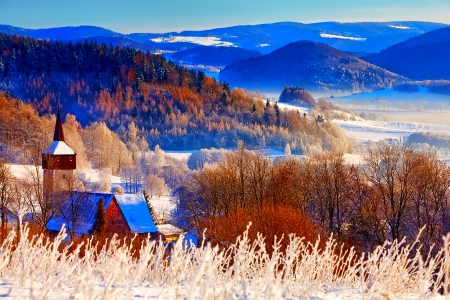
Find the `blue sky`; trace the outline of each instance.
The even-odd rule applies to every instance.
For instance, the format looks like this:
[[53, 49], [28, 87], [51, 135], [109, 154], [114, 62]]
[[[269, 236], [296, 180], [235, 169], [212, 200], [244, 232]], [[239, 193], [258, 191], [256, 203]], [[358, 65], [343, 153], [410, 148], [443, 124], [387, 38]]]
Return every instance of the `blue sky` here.
[[202, 29], [221, 27], [243, 24], [252, 24], [269, 23], [281, 21], [293, 21], [307, 23], [326, 21], [352, 22], [361, 21], [383, 21], [416, 20], [440, 22], [450, 24], [450, 0], [290, 0], [220, 0], [88, 0], [0, 0], [0, 24], [5, 24], [28, 28], [42, 28], [66, 26], [91, 25], [102, 27], [123, 33], [140, 32], [161, 32]]

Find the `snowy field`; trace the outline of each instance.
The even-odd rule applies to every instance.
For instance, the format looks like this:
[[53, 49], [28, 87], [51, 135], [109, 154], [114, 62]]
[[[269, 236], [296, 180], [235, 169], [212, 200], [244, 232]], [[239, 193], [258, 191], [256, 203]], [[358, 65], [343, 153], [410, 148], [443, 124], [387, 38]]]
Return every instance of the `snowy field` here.
[[450, 133], [450, 125], [440, 125], [423, 123], [413, 122], [396, 122], [376, 121], [360, 120], [362, 121], [338, 120], [334, 120], [331, 122], [338, 124], [346, 133], [348, 137], [362, 142], [366, 142], [370, 140], [374, 142], [385, 139], [394, 139], [400, 141], [412, 134], [418, 132], [423, 132]]

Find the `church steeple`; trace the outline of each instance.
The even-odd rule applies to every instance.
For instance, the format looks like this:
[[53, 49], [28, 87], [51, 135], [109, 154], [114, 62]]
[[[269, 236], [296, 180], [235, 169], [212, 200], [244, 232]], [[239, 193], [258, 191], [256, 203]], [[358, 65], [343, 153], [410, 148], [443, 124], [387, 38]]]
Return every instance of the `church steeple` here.
[[65, 143], [60, 110], [60, 104], [58, 101], [57, 114], [53, 141], [42, 153], [42, 168], [44, 171], [44, 175], [43, 186], [44, 194], [49, 193], [52, 191], [61, 191], [69, 189], [68, 183], [72, 180], [74, 175], [73, 173], [76, 168], [76, 153]]
[[63, 141], [64, 143], [64, 136], [61, 118], [60, 113], [60, 103], [58, 100], [57, 113], [57, 117], [56, 121], [54, 134], [53, 141]]

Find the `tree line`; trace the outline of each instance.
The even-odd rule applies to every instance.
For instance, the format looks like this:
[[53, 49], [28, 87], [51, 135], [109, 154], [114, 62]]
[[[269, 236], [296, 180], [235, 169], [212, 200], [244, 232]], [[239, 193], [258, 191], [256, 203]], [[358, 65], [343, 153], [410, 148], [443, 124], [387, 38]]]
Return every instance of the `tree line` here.
[[[270, 241], [273, 235], [296, 233], [311, 236], [310, 232], [323, 235], [332, 234], [341, 241], [347, 241], [366, 251], [389, 240], [400, 240], [404, 238], [412, 242], [424, 226], [420, 238], [423, 243], [423, 251], [431, 250], [433, 244], [442, 244], [441, 237], [449, 231], [450, 208], [448, 201], [450, 182], [450, 168], [430, 152], [422, 152], [400, 145], [380, 144], [369, 149], [362, 162], [356, 165], [347, 163], [342, 154], [331, 152], [303, 160], [293, 157], [274, 161], [242, 148], [235, 152], [229, 153], [218, 163], [196, 170], [177, 192], [179, 199], [179, 223], [196, 228], [200, 234], [206, 228], [206, 237], [213, 241], [227, 244], [234, 241], [251, 220], [254, 230], [269, 234], [266, 238]], [[270, 220], [263, 224], [257, 220], [267, 220], [267, 211], [271, 211]], [[284, 229], [278, 232], [270, 229], [271, 225], [278, 229], [282, 223]], [[302, 220], [300, 224], [291, 219]]]

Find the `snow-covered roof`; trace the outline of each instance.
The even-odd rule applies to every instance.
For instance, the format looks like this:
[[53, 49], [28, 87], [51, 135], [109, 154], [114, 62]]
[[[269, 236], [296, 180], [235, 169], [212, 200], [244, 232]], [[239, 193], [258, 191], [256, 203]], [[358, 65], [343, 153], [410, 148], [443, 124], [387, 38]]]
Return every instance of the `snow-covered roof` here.
[[142, 233], [157, 232], [156, 226], [155, 226], [150, 214], [148, 207], [142, 194], [116, 194], [115, 197], [120, 208], [130, 228], [132, 233]]
[[75, 155], [75, 152], [63, 141], [53, 141], [43, 152], [43, 154], [60, 155]]
[[[76, 234], [88, 234], [94, 224], [97, 207], [98, 203], [102, 197], [104, 202], [105, 211], [109, 206], [114, 197], [114, 194], [108, 193], [77, 192], [73, 192], [73, 201], [76, 203], [82, 203], [82, 206], [77, 206], [81, 210], [77, 213], [80, 213], [80, 217], [75, 226]], [[50, 230], [57, 231], [61, 230], [63, 224], [67, 224], [71, 227], [70, 221], [69, 223], [70, 215], [66, 220], [61, 216], [56, 216], [48, 222], [47, 229]], [[69, 211], [69, 206], [66, 210]]]
[[156, 225], [157, 229], [159, 233], [166, 236], [173, 235], [178, 235], [183, 233], [183, 230], [171, 224], [163, 224], [159, 225]]
[[[126, 194], [122, 195], [107, 193], [74, 192], [73, 200], [76, 203], [83, 203], [80, 207], [80, 212], [81, 216], [76, 225], [76, 232], [79, 234], [87, 234], [91, 230], [94, 223], [98, 203], [102, 197], [104, 201], [105, 212], [106, 211], [113, 200], [115, 198], [129, 226], [132, 233], [156, 233], [157, 231], [148, 209], [146, 202], [142, 194]], [[59, 231], [64, 224], [72, 225], [61, 216], [58, 216], [49, 221], [47, 228], [49, 230]], [[67, 210], [69, 212], [69, 206]]]

